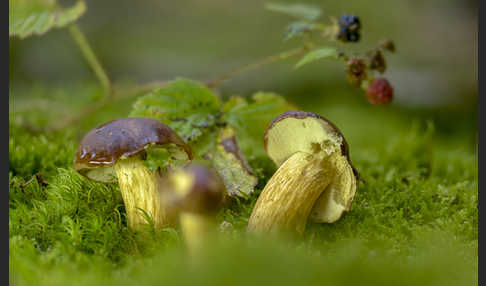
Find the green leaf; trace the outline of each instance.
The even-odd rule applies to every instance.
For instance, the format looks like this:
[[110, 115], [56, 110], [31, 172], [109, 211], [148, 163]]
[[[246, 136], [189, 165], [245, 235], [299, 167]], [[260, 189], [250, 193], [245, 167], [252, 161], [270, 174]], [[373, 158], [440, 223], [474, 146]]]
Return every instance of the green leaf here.
[[267, 127], [275, 117], [284, 112], [297, 109], [297, 107], [289, 103], [282, 97], [274, 93], [258, 92], [252, 96], [251, 103], [243, 98], [237, 96], [233, 97], [223, 105], [224, 119], [235, 131], [240, 147], [247, 158], [261, 156], [265, 156], [263, 141], [264, 133]]
[[[190, 145], [197, 160], [203, 159], [208, 161], [212, 167], [216, 170], [223, 180], [229, 195], [245, 196], [253, 192], [258, 179], [252, 173], [244, 155], [237, 151], [233, 152], [228, 151], [225, 147], [229, 136], [238, 147], [233, 130], [228, 133], [229, 128], [223, 128], [215, 123], [221, 113], [221, 104], [218, 98], [206, 87], [200, 83], [184, 79], [177, 79], [169, 83], [166, 87], [160, 88], [138, 99], [135, 104], [130, 116], [147, 117], [159, 120], [171, 127]], [[149, 167], [156, 169], [165, 166], [166, 155], [162, 154], [151, 154]]]
[[314, 23], [310, 23], [305, 21], [298, 21], [292, 23], [288, 25], [286, 34], [284, 40], [288, 40], [296, 36], [299, 36], [311, 31], [314, 29], [315, 25]]
[[188, 159], [187, 154], [179, 147], [173, 144], [167, 144], [160, 148], [154, 147], [150, 148], [146, 151], [146, 155], [145, 159], [143, 163], [149, 170], [154, 171], [160, 171], [162, 174], [170, 170], [175, 169], [188, 163]]
[[9, 0], [9, 36], [17, 36], [21, 38], [24, 38], [33, 34], [40, 35], [45, 33], [51, 29], [63, 27], [75, 21], [85, 12], [86, 8], [85, 1], [79, 0], [69, 8], [63, 8], [55, 0]]
[[215, 123], [220, 111], [221, 104], [219, 99], [206, 87], [200, 83], [185, 79], [179, 78], [169, 83], [166, 87], [159, 88], [140, 98], [135, 102], [134, 107], [130, 115], [132, 117], [146, 117], [159, 120], [170, 127], [187, 142], [196, 140], [210, 129]]
[[321, 11], [319, 7], [309, 5], [299, 4], [288, 4], [272, 3], [268, 3], [264, 5], [266, 9], [271, 11], [280, 13], [288, 15], [299, 19], [311, 21], [315, 20], [321, 15]]
[[318, 49], [310, 52], [303, 56], [299, 62], [295, 65], [295, 68], [298, 68], [304, 65], [317, 60], [325, 58], [334, 58], [334, 59], [338, 58], [338, 51], [334, 48], [321, 48], [323, 49]]

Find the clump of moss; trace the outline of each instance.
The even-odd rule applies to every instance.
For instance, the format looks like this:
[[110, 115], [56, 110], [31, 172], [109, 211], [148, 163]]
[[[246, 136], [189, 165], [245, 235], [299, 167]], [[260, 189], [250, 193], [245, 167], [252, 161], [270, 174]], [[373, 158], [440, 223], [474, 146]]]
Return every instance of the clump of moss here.
[[23, 127], [13, 123], [11, 118], [9, 126], [9, 170], [13, 176], [17, 176], [27, 180], [34, 174], [39, 173], [46, 177], [53, 175], [58, 167], [68, 167], [72, 162], [72, 158], [76, 147], [76, 143], [73, 137], [66, 133], [53, 135], [34, 135], [30, 133]]
[[144, 249], [152, 243], [161, 243], [165, 244], [178, 241], [178, 235], [174, 236], [173, 232], [162, 231], [158, 233], [153, 230], [146, 230], [147, 234], [142, 237], [136, 236], [128, 230], [123, 202], [117, 184], [108, 185], [92, 182], [79, 175], [72, 170], [59, 168], [56, 176], [52, 177], [47, 187], [40, 186], [36, 180], [24, 187], [17, 186], [10, 189], [9, 233], [11, 237], [20, 237], [31, 240], [35, 248], [42, 252], [50, 252], [53, 247], [62, 248], [65, 256], [75, 256], [79, 254], [103, 257], [115, 263], [120, 262], [128, 255], [139, 255], [143, 253]]

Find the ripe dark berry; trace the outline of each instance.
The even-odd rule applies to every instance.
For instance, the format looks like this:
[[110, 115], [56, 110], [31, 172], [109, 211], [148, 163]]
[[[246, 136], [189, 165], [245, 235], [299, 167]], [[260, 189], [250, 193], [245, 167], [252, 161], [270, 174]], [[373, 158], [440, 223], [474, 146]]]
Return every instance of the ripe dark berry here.
[[361, 25], [358, 17], [354, 15], [344, 14], [338, 19], [339, 28], [339, 32], [337, 36], [338, 40], [340, 40], [344, 42], [358, 42], [360, 38], [359, 29], [360, 31]]
[[367, 75], [366, 71], [367, 67], [364, 61], [364, 60], [357, 58], [351, 58], [351, 59], [347, 61], [347, 70], [346, 70], [349, 83], [358, 85], [359, 86], [363, 80], [367, 79]]
[[366, 93], [368, 100], [371, 104], [386, 104], [390, 103], [393, 98], [393, 88], [389, 82], [384, 78], [378, 78], [373, 81], [367, 88]]
[[373, 50], [369, 55], [370, 65], [370, 69], [379, 71], [380, 73], [384, 73], [386, 69], [386, 62], [382, 52], [378, 50]]

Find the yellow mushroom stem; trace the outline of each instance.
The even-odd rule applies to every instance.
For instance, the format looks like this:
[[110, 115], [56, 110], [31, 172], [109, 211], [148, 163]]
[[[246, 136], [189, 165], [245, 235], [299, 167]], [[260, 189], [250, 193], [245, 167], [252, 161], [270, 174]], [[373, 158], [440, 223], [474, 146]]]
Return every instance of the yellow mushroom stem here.
[[142, 226], [150, 223], [147, 214], [153, 222], [155, 228], [174, 225], [176, 219], [176, 215], [171, 209], [165, 201], [164, 197], [159, 195], [158, 190], [158, 185], [160, 180], [158, 174], [151, 171], [145, 166], [139, 157], [133, 157], [120, 160], [113, 166], [117, 176], [127, 215], [129, 228], [136, 230]]
[[190, 255], [195, 255], [203, 249], [203, 247], [206, 243], [208, 238], [212, 232], [216, 229], [215, 224], [212, 217], [206, 215], [194, 213], [184, 212], [180, 214], [180, 225], [184, 240], [187, 248]]
[[323, 153], [313, 154], [302, 152], [297, 152], [287, 159], [278, 169], [268, 182], [258, 199], [249, 220], [248, 231], [262, 233], [270, 233], [282, 231], [292, 233], [302, 234], [305, 229], [308, 217], [315, 203], [325, 189], [332, 181], [335, 173], [334, 162], [334, 157], [341, 156], [336, 152], [324, 157]]

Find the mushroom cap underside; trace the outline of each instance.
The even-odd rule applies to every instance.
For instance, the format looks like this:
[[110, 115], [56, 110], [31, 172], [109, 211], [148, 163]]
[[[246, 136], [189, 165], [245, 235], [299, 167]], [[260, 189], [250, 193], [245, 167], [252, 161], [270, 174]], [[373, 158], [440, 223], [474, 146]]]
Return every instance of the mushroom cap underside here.
[[264, 139], [264, 144], [265, 150], [269, 157], [279, 166], [289, 157], [296, 152], [316, 153], [321, 151], [330, 152], [335, 150], [328, 150], [329, 148], [340, 149], [342, 155], [346, 156], [349, 161], [349, 150], [348, 145], [344, 137], [338, 128], [332, 122], [317, 114], [309, 112], [297, 111], [289, 111], [279, 115], [270, 123], [265, 132]]

